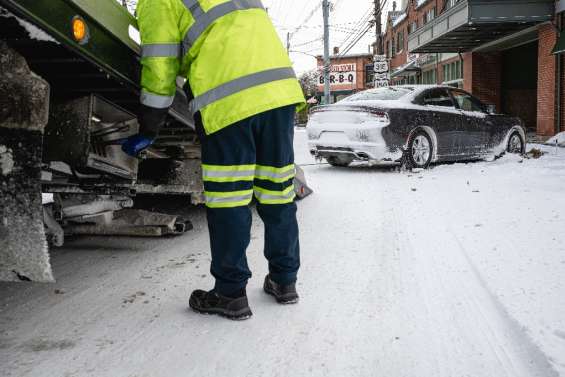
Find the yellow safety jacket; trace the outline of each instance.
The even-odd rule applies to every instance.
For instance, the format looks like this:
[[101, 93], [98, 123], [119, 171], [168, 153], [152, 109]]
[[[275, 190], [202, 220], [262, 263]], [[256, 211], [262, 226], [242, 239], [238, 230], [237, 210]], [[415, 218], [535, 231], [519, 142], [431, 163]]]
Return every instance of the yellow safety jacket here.
[[137, 10], [142, 46], [141, 103], [152, 108], [164, 109], [171, 106], [176, 89], [176, 76], [186, 77], [195, 98], [189, 104], [193, 114], [200, 111], [206, 133], [211, 134], [248, 117], [276, 108], [294, 104], [303, 105], [305, 100], [287, 54], [268, 15], [259, 0], [139, 0]]

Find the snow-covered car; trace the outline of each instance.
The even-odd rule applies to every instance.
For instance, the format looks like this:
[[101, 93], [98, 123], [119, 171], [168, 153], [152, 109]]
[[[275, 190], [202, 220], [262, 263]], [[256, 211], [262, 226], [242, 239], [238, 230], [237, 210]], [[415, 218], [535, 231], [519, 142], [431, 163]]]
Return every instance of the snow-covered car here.
[[524, 153], [526, 137], [523, 122], [518, 118], [495, 113], [491, 106], [487, 106], [469, 93], [454, 87], [416, 85], [412, 86], [397, 86], [368, 90], [357, 93], [334, 104], [313, 108], [307, 127], [310, 153], [317, 158], [325, 158], [332, 166], [347, 166], [354, 161], [367, 161], [373, 164], [395, 163], [414, 168], [427, 168], [430, 163], [491, 158], [499, 156], [506, 152]]

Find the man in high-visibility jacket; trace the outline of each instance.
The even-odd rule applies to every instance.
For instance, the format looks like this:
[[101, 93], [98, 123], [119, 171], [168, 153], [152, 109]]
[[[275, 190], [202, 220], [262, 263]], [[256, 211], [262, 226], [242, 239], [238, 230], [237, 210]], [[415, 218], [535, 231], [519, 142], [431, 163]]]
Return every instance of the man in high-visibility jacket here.
[[294, 303], [298, 301], [295, 284], [299, 267], [299, 245], [293, 182], [294, 175], [293, 126], [296, 107], [304, 104], [304, 97], [286, 52], [260, 0], [140, 0], [136, 9], [142, 42], [142, 60], [140, 133], [125, 142], [123, 150], [132, 155], [151, 145], [164, 121], [175, 94], [177, 75], [186, 78], [192, 98], [190, 105], [201, 137], [203, 176], [212, 255], [211, 272], [215, 279], [215, 287], [210, 291], [194, 290], [189, 301], [190, 307], [199, 312], [222, 315], [232, 319], [245, 319], [252, 315], [246, 296], [246, 283], [251, 276], [245, 254], [250, 241], [251, 213], [249, 205], [254, 195], [257, 200], [257, 210], [265, 226], [264, 254], [269, 263], [269, 274], [265, 277], [264, 290], [280, 303]]

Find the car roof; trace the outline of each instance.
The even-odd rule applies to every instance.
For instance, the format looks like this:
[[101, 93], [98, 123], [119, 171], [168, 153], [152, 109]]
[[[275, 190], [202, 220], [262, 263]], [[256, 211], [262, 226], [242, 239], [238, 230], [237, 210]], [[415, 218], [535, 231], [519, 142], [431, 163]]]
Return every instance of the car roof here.
[[365, 91], [375, 91], [380, 89], [384, 89], [388, 88], [393, 89], [397, 88], [400, 89], [405, 89], [415, 93], [419, 93], [425, 90], [438, 88], [451, 89], [458, 89], [451, 86], [446, 85], [428, 84], [414, 84], [412, 85], [408, 84], [403, 85], [392, 85], [387, 87], [375, 88], [366, 89]]
[[389, 87], [396, 88], [404, 88], [412, 90], [424, 90], [437, 88], [454, 89], [458, 89], [451, 86], [438, 84], [415, 84], [413, 85], [403, 85], [391, 86]]

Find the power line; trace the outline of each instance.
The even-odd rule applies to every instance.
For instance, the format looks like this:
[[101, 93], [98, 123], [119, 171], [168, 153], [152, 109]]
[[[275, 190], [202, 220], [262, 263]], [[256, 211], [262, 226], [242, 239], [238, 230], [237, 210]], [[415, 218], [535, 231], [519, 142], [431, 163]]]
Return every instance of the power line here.
[[299, 26], [294, 29], [290, 34], [290, 38], [291, 38], [306, 25], [307, 21], [308, 23], [316, 13], [322, 6], [322, 3], [318, 3], [305, 18]]
[[346, 50], [350, 46], [351, 42], [355, 41], [357, 37], [365, 31], [367, 23], [369, 22], [371, 16], [372, 8], [369, 8], [365, 14], [358, 21], [353, 31], [343, 40], [339, 46], [339, 50], [340, 49], [347, 44]]
[[339, 58], [343, 57], [346, 54], [368, 33], [372, 28], [372, 24], [368, 24], [362, 33], [360, 33], [358, 37], [348, 45], [344, 51], [339, 54], [338, 57]]

